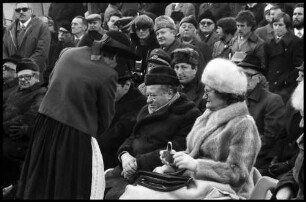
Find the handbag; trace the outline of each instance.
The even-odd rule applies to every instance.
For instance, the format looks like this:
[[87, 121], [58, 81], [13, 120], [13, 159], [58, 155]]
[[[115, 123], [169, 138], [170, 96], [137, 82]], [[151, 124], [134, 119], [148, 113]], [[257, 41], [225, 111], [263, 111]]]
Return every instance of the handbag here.
[[193, 180], [191, 177], [185, 176], [179, 176], [187, 169], [182, 169], [175, 172], [176, 173], [163, 174], [147, 171], [138, 171], [137, 179], [136, 180], [136, 184], [158, 191], [167, 192], [176, 190], [188, 185]]

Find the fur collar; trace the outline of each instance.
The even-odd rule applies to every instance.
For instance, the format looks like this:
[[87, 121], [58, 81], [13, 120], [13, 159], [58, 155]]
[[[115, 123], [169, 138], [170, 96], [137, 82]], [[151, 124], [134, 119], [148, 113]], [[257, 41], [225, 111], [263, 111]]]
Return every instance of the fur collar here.
[[244, 116], [249, 114], [247, 106], [245, 102], [239, 102], [230, 105], [224, 108], [217, 111], [210, 111], [208, 108], [204, 113], [204, 114], [198, 117], [192, 129], [187, 137], [187, 149], [186, 151], [190, 156], [195, 157], [199, 154], [199, 150], [202, 143], [219, 128], [223, 125], [226, 125], [227, 123], [240, 116]]

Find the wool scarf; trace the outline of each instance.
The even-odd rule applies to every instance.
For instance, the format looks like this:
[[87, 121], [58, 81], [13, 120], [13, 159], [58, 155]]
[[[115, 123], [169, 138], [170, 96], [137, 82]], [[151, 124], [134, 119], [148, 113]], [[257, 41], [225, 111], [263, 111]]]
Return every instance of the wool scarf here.
[[186, 153], [192, 157], [196, 157], [199, 153], [200, 147], [205, 140], [217, 130], [221, 127], [229, 122], [238, 116], [249, 115], [247, 107], [245, 100], [244, 102], [239, 102], [229, 105], [226, 107], [216, 111], [212, 111], [208, 109], [199, 117], [197, 119], [192, 129], [187, 137], [187, 146]]

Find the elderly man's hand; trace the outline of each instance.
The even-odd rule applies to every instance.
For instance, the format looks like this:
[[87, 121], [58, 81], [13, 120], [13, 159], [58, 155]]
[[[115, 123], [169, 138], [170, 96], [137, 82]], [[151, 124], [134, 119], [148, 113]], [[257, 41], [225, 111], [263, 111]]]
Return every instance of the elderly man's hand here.
[[138, 168], [137, 164], [136, 159], [127, 152], [125, 153], [121, 156], [122, 163], [122, 167], [123, 169], [122, 174], [124, 177], [125, 178], [131, 176], [135, 173], [136, 173], [136, 172]]
[[197, 165], [197, 161], [189, 155], [184, 152], [176, 152], [173, 156], [174, 160], [174, 164], [180, 169], [186, 168], [187, 169], [192, 171], [196, 171]]
[[24, 125], [14, 125], [16, 124], [9, 126], [9, 137], [13, 139], [13, 140], [17, 140], [22, 138], [22, 137], [26, 136], [27, 130], [28, 130], [28, 126]]

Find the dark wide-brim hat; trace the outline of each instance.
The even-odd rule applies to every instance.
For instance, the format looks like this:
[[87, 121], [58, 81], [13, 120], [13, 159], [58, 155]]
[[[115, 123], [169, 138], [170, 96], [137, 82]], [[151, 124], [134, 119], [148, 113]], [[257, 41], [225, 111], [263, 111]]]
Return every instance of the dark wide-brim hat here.
[[17, 73], [23, 70], [27, 70], [38, 71], [39, 69], [38, 65], [32, 60], [28, 58], [23, 58], [23, 60], [22, 58], [18, 64], [17, 63], [16, 69], [16, 73]]
[[3, 64], [7, 62], [11, 62], [15, 64], [19, 63], [22, 58], [20, 55], [14, 54], [15, 55], [11, 55], [10, 57], [3, 59]]
[[149, 73], [145, 75], [145, 84], [146, 86], [151, 85], [164, 85], [179, 86], [180, 83], [176, 73], [173, 69], [168, 66], [164, 65], [165, 66], [159, 66], [152, 69], [151, 69]]
[[102, 50], [110, 51], [117, 54], [122, 57], [125, 58], [133, 60], [141, 60], [141, 59], [137, 54], [133, 52], [131, 48], [131, 44], [129, 39], [126, 35], [121, 32], [117, 31], [107, 31], [103, 36], [100, 42], [101, 42], [101, 50], [104, 51]]
[[264, 70], [261, 66], [261, 62], [259, 58], [260, 57], [258, 57], [254, 55], [246, 55], [244, 59], [236, 65], [243, 68], [249, 68], [257, 71], [263, 74], [264, 75], [265, 75], [265, 71]]

